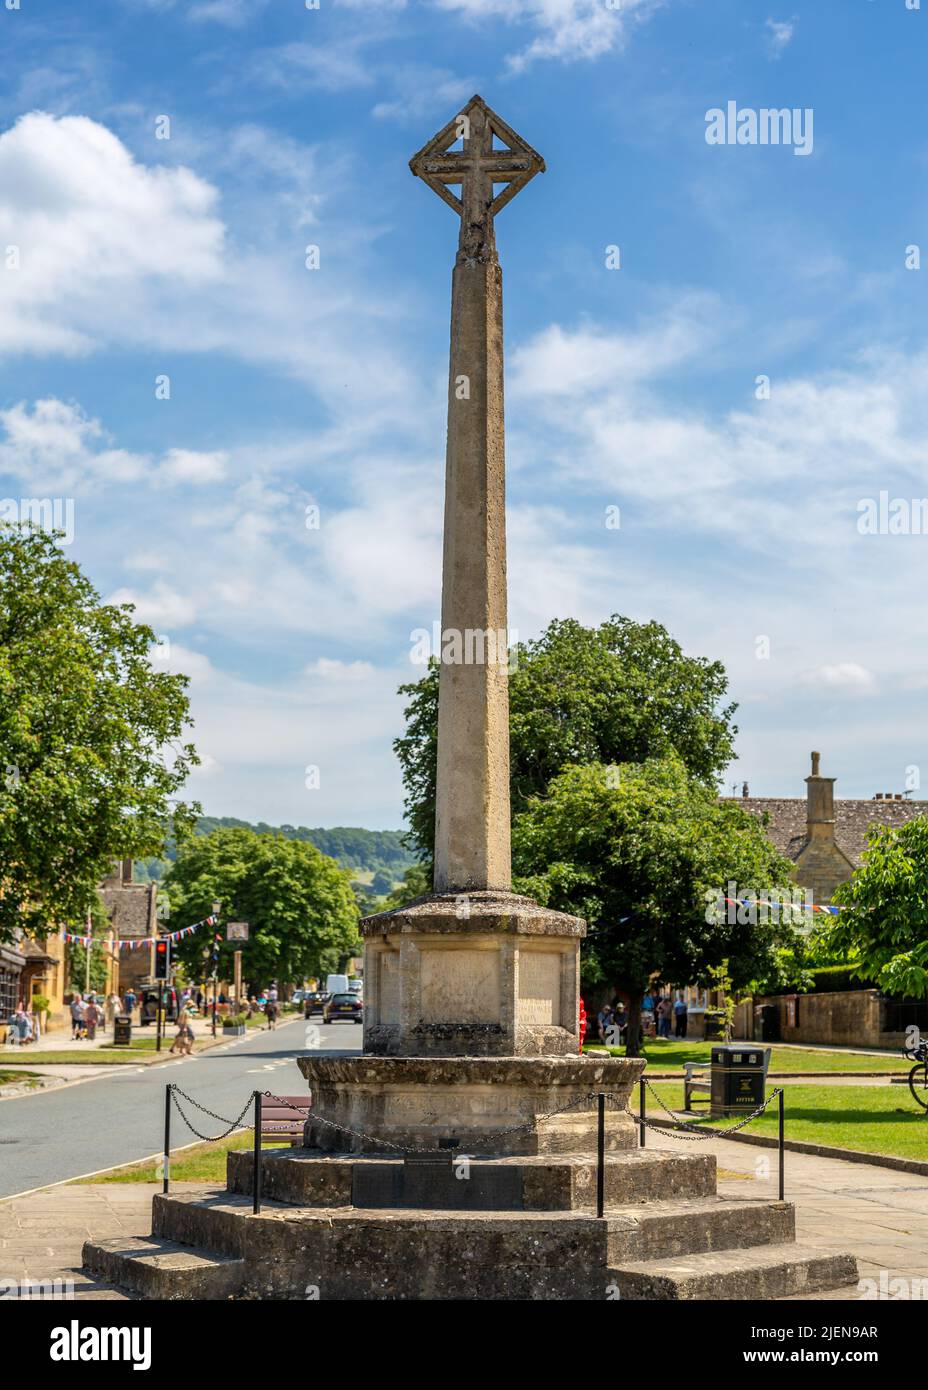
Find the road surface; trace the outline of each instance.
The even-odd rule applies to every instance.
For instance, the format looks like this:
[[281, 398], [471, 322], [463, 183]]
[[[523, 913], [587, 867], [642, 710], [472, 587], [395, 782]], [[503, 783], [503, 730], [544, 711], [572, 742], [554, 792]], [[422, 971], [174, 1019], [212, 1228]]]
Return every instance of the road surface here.
[[[103, 1077], [0, 1102], [0, 1199], [160, 1153], [163, 1143], [165, 1085], [171, 1081], [220, 1116], [234, 1120], [255, 1088], [287, 1095], [305, 1094], [307, 1087], [294, 1059], [313, 1048], [331, 1052], [357, 1053], [361, 1050], [362, 1027], [356, 1024], [307, 1025], [300, 1019], [283, 1023], [273, 1032], [254, 1032], [193, 1057], [150, 1067], [115, 1066]], [[171, 1149], [196, 1140], [175, 1109], [172, 1119]], [[218, 1134], [224, 1126], [184, 1106], [203, 1134]]]

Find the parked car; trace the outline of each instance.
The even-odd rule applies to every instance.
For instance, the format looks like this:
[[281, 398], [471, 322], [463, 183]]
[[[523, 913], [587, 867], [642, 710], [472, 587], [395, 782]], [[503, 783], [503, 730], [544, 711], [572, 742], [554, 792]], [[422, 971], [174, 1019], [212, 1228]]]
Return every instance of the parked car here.
[[314, 1013], [323, 1013], [325, 1004], [329, 996], [324, 991], [305, 991], [303, 995], [303, 1001], [304, 1017], [309, 1020]]
[[352, 992], [333, 994], [326, 1004], [323, 1010], [323, 1021], [326, 1025], [336, 1021], [363, 1022], [363, 1002], [359, 996]]
[[[146, 987], [141, 990], [139, 1006], [140, 1010], [140, 1025], [144, 1026], [156, 1022], [159, 990]], [[166, 1021], [176, 1021], [178, 1010], [178, 1002], [176, 990], [172, 986], [164, 990]]]
[[354, 993], [361, 995], [363, 994], [363, 978], [353, 978], [348, 980], [348, 991]]

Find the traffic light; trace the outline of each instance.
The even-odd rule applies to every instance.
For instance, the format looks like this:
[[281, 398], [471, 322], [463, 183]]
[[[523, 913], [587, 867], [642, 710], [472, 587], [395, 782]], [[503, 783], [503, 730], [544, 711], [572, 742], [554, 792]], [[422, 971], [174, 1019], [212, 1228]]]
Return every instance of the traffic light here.
[[167, 980], [169, 976], [170, 955], [169, 942], [165, 940], [158, 940], [155, 945], [155, 960], [154, 977], [158, 980]]

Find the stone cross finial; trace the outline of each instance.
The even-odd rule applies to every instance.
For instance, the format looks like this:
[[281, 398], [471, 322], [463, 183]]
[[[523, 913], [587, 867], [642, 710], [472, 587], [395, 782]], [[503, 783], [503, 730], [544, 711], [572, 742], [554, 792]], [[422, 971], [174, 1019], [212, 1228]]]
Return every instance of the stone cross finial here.
[[816, 777], [820, 775], [820, 753], [814, 750], [811, 754], [811, 760], [812, 768], [811, 775]]
[[[458, 114], [409, 161], [412, 172], [426, 182], [461, 218], [458, 261], [496, 261], [494, 217], [537, 173], [546, 170], [543, 158], [494, 113], [476, 94]], [[461, 185], [461, 198], [451, 192], [449, 185]], [[494, 135], [506, 148], [493, 149]], [[450, 147], [460, 140], [463, 147], [460, 151], [451, 151]], [[497, 184], [506, 184], [498, 193], [493, 190]]]

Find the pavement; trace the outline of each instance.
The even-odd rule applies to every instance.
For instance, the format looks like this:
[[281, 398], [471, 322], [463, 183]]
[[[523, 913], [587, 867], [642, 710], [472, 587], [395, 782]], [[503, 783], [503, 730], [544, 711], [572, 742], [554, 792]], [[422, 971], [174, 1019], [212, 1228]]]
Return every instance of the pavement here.
[[[816, 1246], [825, 1252], [852, 1252], [857, 1258], [861, 1280], [873, 1280], [877, 1292], [897, 1280], [904, 1280], [910, 1297], [928, 1298], [928, 1178], [873, 1165], [787, 1152], [785, 1160], [785, 1198], [797, 1205], [796, 1241]], [[759, 1149], [729, 1140], [712, 1139], [698, 1142], [699, 1150], [716, 1154], [719, 1170], [719, 1195], [777, 1199], [778, 1157], [776, 1150]], [[668, 1133], [650, 1130], [647, 1136], [648, 1147], [667, 1149], [693, 1148], [693, 1142], [673, 1138]], [[818, 1300], [860, 1298], [861, 1291], [844, 1291], [806, 1296]]]

